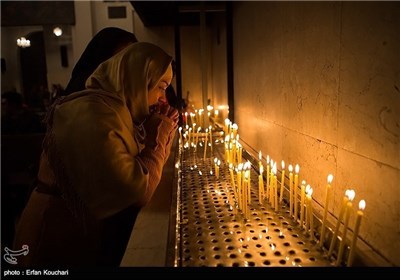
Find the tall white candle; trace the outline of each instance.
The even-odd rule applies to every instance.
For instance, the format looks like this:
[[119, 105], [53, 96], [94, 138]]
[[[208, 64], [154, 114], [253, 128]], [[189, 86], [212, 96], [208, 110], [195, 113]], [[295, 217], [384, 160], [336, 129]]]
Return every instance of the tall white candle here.
[[288, 168], [289, 170], [289, 202], [290, 216], [294, 215], [293, 214], [293, 168], [291, 164], [290, 164]]
[[282, 169], [281, 184], [280, 193], [280, 197], [279, 201], [281, 205], [283, 201], [284, 186], [285, 170], [285, 164], [283, 159], [281, 163]]
[[278, 195], [277, 188], [278, 190], [277, 183], [277, 167], [275, 162], [273, 170], [274, 176], [274, 201], [275, 211], [278, 211]]
[[208, 142], [207, 144], [208, 136], [208, 127], [205, 132], [205, 140], [204, 153], [203, 158], [205, 161], [206, 157], [207, 150]]
[[259, 172], [259, 203], [262, 204], [264, 194], [264, 190], [263, 175], [263, 165], [261, 164], [259, 168], [260, 169]]
[[355, 194], [354, 190], [351, 190], [351, 194], [350, 192], [348, 196], [349, 198], [349, 202], [347, 203], [345, 216], [344, 227], [341, 239], [341, 241], [338, 253], [336, 265], [339, 266], [341, 263], [343, 255], [346, 242], [347, 242], [346, 237], [349, 221], [350, 216], [353, 210], [352, 209], [352, 201], [354, 198]]
[[333, 175], [331, 174], [329, 174], [327, 178], [327, 182], [325, 199], [324, 210], [322, 225], [321, 230], [320, 241], [320, 245], [322, 248], [324, 241], [325, 237], [326, 225], [327, 216], [329, 200], [330, 199], [331, 185], [333, 179]]
[[298, 176], [300, 168], [298, 164], [296, 164], [295, 169], [294, 184], [293, 188], [294, 194], [293, 193], [294, 199], [293, 197], [294, 209], [294, 217], [296, 222], [298, 218]]
[[267, 169], [266, 176], [267, 176], [266, 181], [266, 197], [268, 201], [269, 196], [269, 192], [270, 176], [270, 158], [268, 154], [266, 160], [267, 165]]
[[301, 193], [300, 210], [300, 227], [303, 228], [304, 218], [305, 212], [304, 214], [305, 207], [304, 202], [305, 204], [305, 190], [306, 182], [307, 181], [303, 180], [301, 186]]
[[365, 209], [366, 205], [365, 200], [361, 200], [359, 203], [359, 209], [357, 212], [357, 216], [354, 230], [353, 235], [350, 251], [348, 259], [347, 264], [348, 267], [352, 266], [356, 249], [356, 244], [358, 237], [359, 230], [361, 222], [361, 220], [363, 216], [363, 210]]
[[314, 238], [314, 218], [313, 214], [312, 197], [313, 190], [311, 187], [307, 195], [309, 211], [310, 230], [310, 237], [312, 241]]

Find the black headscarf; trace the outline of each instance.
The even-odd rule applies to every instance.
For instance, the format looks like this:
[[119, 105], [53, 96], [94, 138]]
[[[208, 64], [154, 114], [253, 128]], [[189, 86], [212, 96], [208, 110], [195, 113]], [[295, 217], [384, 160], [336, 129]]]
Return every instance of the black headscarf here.
[[65, 90], [65, 95], [85, 89], [85, 83], [87, 79], [101, 63], [113, 56], [118, 51], [128, 44], [138, 42], [136, 36], [132, 33], [116, 27], [107, 27], [98, 32], [89, 43], [76, 64], [72, 72], [71, 78]]

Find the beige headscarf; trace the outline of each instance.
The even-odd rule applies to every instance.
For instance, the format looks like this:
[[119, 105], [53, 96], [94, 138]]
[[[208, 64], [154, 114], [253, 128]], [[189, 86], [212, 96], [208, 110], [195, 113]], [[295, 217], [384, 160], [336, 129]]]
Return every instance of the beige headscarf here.
[[[109, 216], [134, 203], [136, 198], [136, 192], [141, 190], [134, 187], [147, 185], [148, 175], [143, 170], [135, 157], [140, 151], [141, 124], [149, 113], [148, 92], [156, 86], [172, 61], [172, 57], [167, 54], [159, 47], [150, 43], [141, 42], [134, 43], [101, 64], [86, 81], [87, 90], [80, 91], [69, 95], [56, 101], [47, 115], [47, 132], [44, 142], [44, 149], [55, 177], [55, 183], [72, 213], [78, 218], [84, 212], [83, 203], [99, 217]], [[131, 127], [134, 122], [137, 128]]]
[[85, 86], [90, 89], [101, 89], [107, 92], [111, 92], [120, 98], [125, 101], [126, 105], [132, 116], [132, 120], [137, 124], [141, 123], [149, 113], [148, 95], [148, 91], [154, 88], [160, 80], [162, 76], [166, 71], [172, 59], [165, 51], [153, 44], [145, 42], [138, 42], [127, 47], [116, 55], [101, 64], [88, 79]]

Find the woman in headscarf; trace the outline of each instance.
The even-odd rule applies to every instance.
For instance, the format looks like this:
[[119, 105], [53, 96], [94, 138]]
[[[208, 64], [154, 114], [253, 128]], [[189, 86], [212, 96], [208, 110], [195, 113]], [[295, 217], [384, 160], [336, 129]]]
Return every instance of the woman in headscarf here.
[[66, 87], [64, 94], [66, 95], [85, 89], [85, 83], [87, 79], [100, 64], [130, 44], [138, 42], [136, 36], [132, 33], [116, 27], [106, 27], [98, 32], [91, 40], [87, 46], [73, 69], [71, 77]]
[[178, 112], [166, 103], [165, 91], [173, 77], [171, 62], [172, 58], [160, 48], [150, 43], [133, 43], [100, 65], [89, 78], [86, 83], [86, 89], [58, 99], [47, 115], [47, 132], [45, 137], [38, 176], [38, 185], [33, 192], [18, 224], [14, 246], [14, 250], [20, 250], [24, 244], [29, 246], [29, 254], [18, 257], [18, 265], [33, 267], [118, 266], [123, 256], [137, 213], [151, 198], [158, 184], [177, 128]]

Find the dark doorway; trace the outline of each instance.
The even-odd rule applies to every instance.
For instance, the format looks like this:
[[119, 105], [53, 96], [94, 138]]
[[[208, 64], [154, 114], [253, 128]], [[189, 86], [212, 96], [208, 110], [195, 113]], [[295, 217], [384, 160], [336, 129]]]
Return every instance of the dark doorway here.
[[31, 47], [20, 48], [20, 61], [21, 69], [22, 87], [25, 103], [32, 108], [39, 109], [43, 106], [42, 98], [44, 94], [48, 93], [46, 59], [43, 31], [37, 31], [28, 34], [26, 37], [31, 43]]

